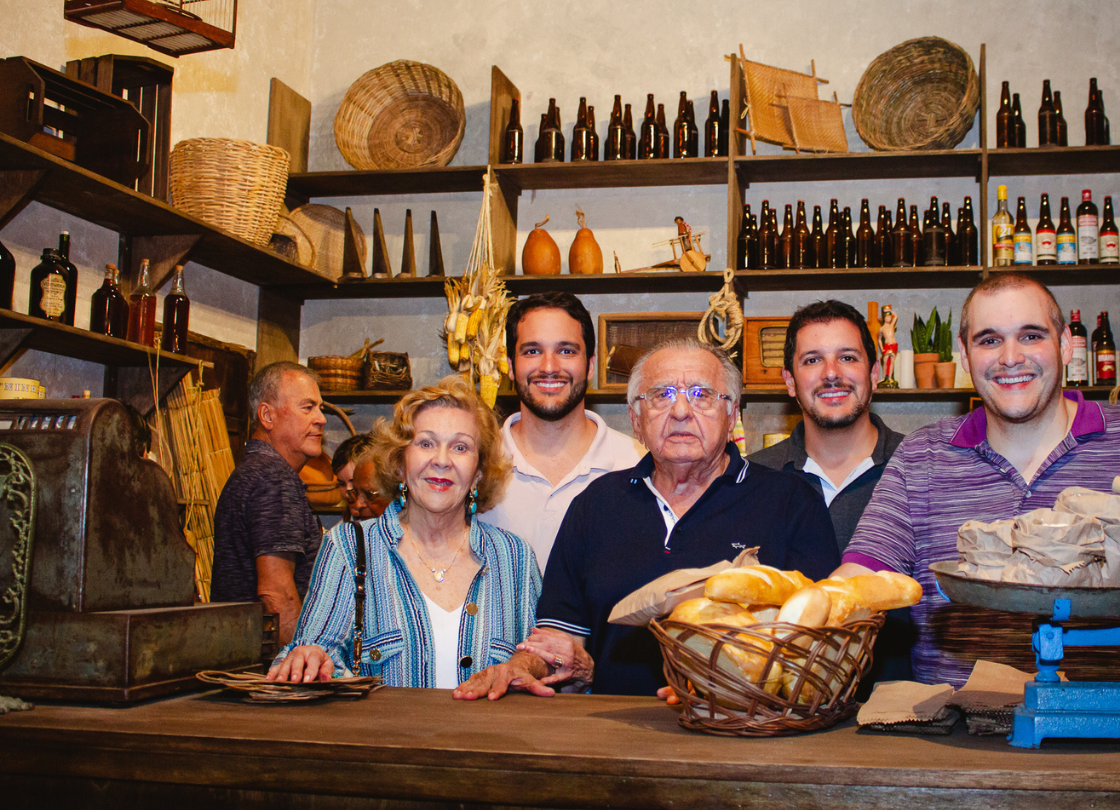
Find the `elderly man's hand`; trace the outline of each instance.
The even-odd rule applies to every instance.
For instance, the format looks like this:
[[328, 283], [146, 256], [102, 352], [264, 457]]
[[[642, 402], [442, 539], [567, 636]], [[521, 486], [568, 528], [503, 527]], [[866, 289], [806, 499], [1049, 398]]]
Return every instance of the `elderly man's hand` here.
[[584, 688], [593, 681], [594, 661], [584, 647], [582, 638], [551, 628], [534, 628], [530, 636], [523, 642], [516, 646], [518, 650], [536, 655], [545, 663], [549, 670], [549, 675], [541, 679], [543, 684], [555, 684], [571, 681], [576, 688]]
[[271, 667], [266, 676], [267, 681], [298, 682], [330, 681], [335, 664], [321, 647], [312, 645], [294, 647], [282, 662]]
[[453, 690], [452, 698], [464, 700], [474, 700], [484, 697], [490, 700], [498, 700], [509, 691], [526, 691], [544, 697], [555, 695], [555, 691], [541, 681], [547, 670], [540, 658], [530, 653], [517, 652], [505, 663], [491, 666], [476, 674]]

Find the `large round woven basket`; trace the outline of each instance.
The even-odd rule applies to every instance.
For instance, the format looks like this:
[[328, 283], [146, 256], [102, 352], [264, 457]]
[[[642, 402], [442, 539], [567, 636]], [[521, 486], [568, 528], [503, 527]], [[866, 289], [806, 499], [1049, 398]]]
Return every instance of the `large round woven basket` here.
[[853, 97], [852, 112], [854, 125], [861, 138], [873, 149], [884, 151], [932, 149], [951, 149], [959, 143], [973, 126], [979, 103], [979, 79], [968, 53], [953, 43], [939, 37], [926, 37], [907, 41], [878, 56], [868, 67], [859, 81]]
[[465, 128], [465, 110], [462, 95], [454, 81], [440, 70], [430, 65], [399, 59], [369, 71], [352, 84], [344, 96], [334, 122], [335, 139], [341, 153], [349, 164], [360, 170], [411, 168], [422, 166], [445, 166], [451, 161], [460, 146]]
[[268, 245], [277, 224], [288, 180], [289, 154], [281, 148], [234, 139], [197, 138], [179, 142], [171, 152], [169, 178], [171, 202], [175, 207], [245, 240], [260, 246]]
[[[826, 728], [856, 713], [858, 705], [854, 694], [862, 676], [870, 668], [872, 647], [886, 617], [879, 613], [838, 627], [808, 628], [782, 623], [761, 623], [744, 628], [724, 625], [700, 625], [675, 621], [651, 622], [649, 627], [661, 645], [667, 680], [683, 703], [679, 723], [686, 728], [727, 736], [779, 736]], [[749, 658], [760, 673], [750, 681], [733, 660]]]

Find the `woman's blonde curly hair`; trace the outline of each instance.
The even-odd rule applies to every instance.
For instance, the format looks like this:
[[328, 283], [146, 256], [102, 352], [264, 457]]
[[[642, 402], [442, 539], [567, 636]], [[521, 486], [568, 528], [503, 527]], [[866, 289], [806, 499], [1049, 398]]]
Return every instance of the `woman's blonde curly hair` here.
[[392, 422], [380, 417], [369, 434], [374, 442], [355, 461], [356, 466], [370, 461], [374, 464], [373, 478], [379, 494], [390, 501], [399, 494], [398, 487], [402, 480], [405, 451], [415, 436], [414, 421], [420, 413], [432, 407], [451, 407], [472, 414], [478, 427], [479, 479], [476, 503], [479, 512], [488, 511], [501, 500], [512, 469], [512, 463], [503, 449], [499, 422], [493, 412], [482, 400], [461, 374], [445, 376], [436, 386], [428, 386], [408, 393], [396, 403]]

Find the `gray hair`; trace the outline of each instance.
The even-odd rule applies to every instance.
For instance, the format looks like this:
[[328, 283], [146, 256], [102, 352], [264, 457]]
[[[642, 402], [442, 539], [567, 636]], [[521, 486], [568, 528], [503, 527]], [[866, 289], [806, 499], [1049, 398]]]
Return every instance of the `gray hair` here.
[[693, 338], [675, 338], [661, 342], [643, 354], [634, 366], [630, 375], [627, 391], [627, 404], [637, 412], [640, 410], [638, 396], [645, 391], [644, 366], [649, 358], [660, 351], [673, 349], [706, 352], [714, 357], [720, 364], [724, 379], [721, 387], [716, 381], [712, 383], [731, 399], [728, 404], [729, 413], [740, 404], [742, 390], [742, 380], [741, 371], [733, 363], [723, 350]]
[[318, 386], [321, 382], [318, 374], [303, 365], [288, 361], [279, 361], [268, 365], [256, 373], [250, 383], [248, 393], [250, 416], [251, 422], [255, 424], [260, 404], [264, 402], [275, 405], [279, 397], [282, 379], [284, 372], [294, 372], [308, 377]]

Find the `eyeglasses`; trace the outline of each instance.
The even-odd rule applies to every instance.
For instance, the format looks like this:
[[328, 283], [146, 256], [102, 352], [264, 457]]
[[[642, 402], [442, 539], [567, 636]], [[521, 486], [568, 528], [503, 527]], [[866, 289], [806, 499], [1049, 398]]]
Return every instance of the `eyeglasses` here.
[[645, 394], [639, 395], [636, 399], [646, 401], [651, 411], [657, 412], [669, 409], [677, 402], [678, 395], [683, 393], [690, 406], [697, 411], [704, 412], [712, 410], [720, 400], [731, 401], [731, 397], [712, 388], [698, 385], [680, 388], [676, 386], [660, 386], [649, 389]]

